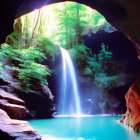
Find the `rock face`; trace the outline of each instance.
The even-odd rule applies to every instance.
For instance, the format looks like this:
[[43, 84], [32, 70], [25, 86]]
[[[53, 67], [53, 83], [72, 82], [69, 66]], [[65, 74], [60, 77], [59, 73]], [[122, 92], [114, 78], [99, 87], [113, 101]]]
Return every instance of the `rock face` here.
[[133, 84], [129, 89], [125, 97], [126, 99], [127, 111], [125, 115], [124, 115], [120, 121], [121, 122], [129, 126], [133, 127], [136, 132], [140, 133], [140, 76]]
[[15, 95], [15, 94], [7, 92], [1, 89], [0, 90], [0, 139], [3, 140], [29, 140], [27, 139], [34, 140], [40, 140], [41, 138], [41, 136], [36, 132], [33, 129], [28, 122], [19, 120], [14, 120], [17, 119], [22, 119], [25, 117], [26, 113], [26, 108], [24, 107], [25, 103], [25, 102]]
[[20, 105], [12, 104], [7, 101], [8, 100], [0, 99], [0, 108], [6, 111], [11, 118], [22, 119], [24, 116], [26, 112], [26, 108], [24, 106]]
[[29, 140], [27, 139], [32, 140], [40, 140], [41, 138], [41, 137], [38, 133], [34, 131], [32, 127], [30, 126], [28, 122], [19, 120], [15, 120], [10, 118], [5, 111], [0, 109], [0, 139], [3, 140]]
[[9, 116], [13, 119], [23, 119], [26, 113], [26, 109], [23, 105], [25, 104], [25, 102], [13, 94], [11, 94], [7, 92], [3, 91], [5, 90], [0, 90], [0, 108], [6, 111]]

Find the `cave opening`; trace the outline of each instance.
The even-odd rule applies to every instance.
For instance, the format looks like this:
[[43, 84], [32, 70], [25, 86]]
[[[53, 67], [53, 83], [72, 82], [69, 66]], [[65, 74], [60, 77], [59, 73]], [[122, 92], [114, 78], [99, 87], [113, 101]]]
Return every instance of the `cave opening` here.
[[[29, 112], [26, 115], [27, 118], [41, 118], [52, 117], [53, 113], [58, 114], [57, 108], [58, 104], [57, 105], [60, 89], [59, 84], [62, 79], [60, 72], [62, 71], [60, 50], [57, 48], [60, 46], [68, 51], [74, 61], [76, 68], [78, 82], [80, 81], [79, 85], [83, 114], [90, 115], [104, 114], [119, 115], [126, 113], [126, 106], [125, 95], [131, 85], [139, 75], [140, 67], [136, 52], [133, 47], [133, 44], [119, 31], [116, 28], [109, 24], [101, 14], [87, 6], [73, 2], [64, 2], [46, 6], [45, 6], [30, 13], [17, 18], [14, 22], [14, 30], [11, 34], [7, 36], [5, 43], [1, 45], [1, 62], [2, 60], [1, 68], [3, 71], [7, 70], [6, 73], [1, 73], [1, 77], [4, 84], [10, 82], [10, 87], [14, 88], [14, 92], [25, 101]], [[45, 136], [48, 131], [53, 129], [51, 126], [56, 123], [63, 124], [62, 128], [64, 132], [66, 129], [66, 124], [73, 128], [73, 127], [76, 122], [76, 127], [74, 131], [70, 131], [62, 136], [63, 138], [67, 138], [83, 140], [87, 138], [99, 137], [98, 133], [91, 134], [86, 132], [82, 135], [85, 126], [93, 121], [92, 125], [98, 125], [93, 123], [101, 121], [105, 122], [100, 129], [106, 126], [108, 122], [110, 129], [113, 120], [117, 121], [121, 118], [116, 116], [107, 121], [109, 117], [99, 118], [92, 120], [91, 118], [87, 120], [80, 118], [78, 122], [81, 122], [79, 124], [72, 119], [68, 120], [69, 124], [66, 123], [66, 117], [63, 121], [56, 118], [54, 120], [48, 121], [41, 120], [40, 122], [34, 121], [30, 121], [31, 125], [37, 130], [46, 138], [54, 138], [59, 139], [61, 136], [55, 132], [59, 130], [58, 125], [49, 135], [51, 136]], [[136, 139], [140, 138], [133, 134], [128, 137]], [[48, 123], [48, 130], [42, 132], [42, 131]], [[9, 91], [10, 90], [1, 85], [2, 89]], [[10, 76], [6, 78], [2, 77], [4, 74]], [[105, 138], [102, 134], [101, 140]], [[38, 128], [39, 124], [43, 128]], [[9, 78], [13, 79], [9, 82]], [[107, 134], [104, 130], [103, 134]], [[36, 104], [37, 101], [40, 104]], [[83, 129], [79, 129], [80, 126]]]

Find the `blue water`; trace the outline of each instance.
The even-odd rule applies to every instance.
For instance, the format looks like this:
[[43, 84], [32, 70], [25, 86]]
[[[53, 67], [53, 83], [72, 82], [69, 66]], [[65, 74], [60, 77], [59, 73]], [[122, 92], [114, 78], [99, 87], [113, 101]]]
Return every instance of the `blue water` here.
[[35, 130], [36, 130], [43, 136], [43, 140], [140, 140], [140, 136], [133, 131], [132, 129], [125, 126], [119, 123], [119, 121], [121, 118], [122, 117], [114, 116], [94, 116], [92, 117], [84, 117], [80, 118], [72, 117], [58, 117], [51, 119], [33, 120], [29, 121], [29, 122]]

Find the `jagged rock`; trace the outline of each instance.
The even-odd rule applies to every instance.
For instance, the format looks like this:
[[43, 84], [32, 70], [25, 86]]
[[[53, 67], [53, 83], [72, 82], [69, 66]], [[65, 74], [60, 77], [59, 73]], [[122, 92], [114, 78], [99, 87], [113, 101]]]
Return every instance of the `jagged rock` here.
[[121, 122], [129, 126], [133, 127], [136, 132], [140, 133], [140, 76], [133, 84], [129, 89], [125, 97], [126, 99], [127, 111], [125, 115], [124, 115], [120, 121]]
[[34, 130], [30, 125], [28, 122], [24, 121], [11, 119], [7, 114], [6, 112], [0, 109], [0, 139], [3, 140], [41, 140], [41, 136], [35, 131]]
[[0, 108], [6, 111], [9, 116], [14, 119], [23, 119], [25, 114], [26, 114], [26, 108], [24, 106], [20, 105], [12, 104], [7, 101], [8, 100], [0, 99]]

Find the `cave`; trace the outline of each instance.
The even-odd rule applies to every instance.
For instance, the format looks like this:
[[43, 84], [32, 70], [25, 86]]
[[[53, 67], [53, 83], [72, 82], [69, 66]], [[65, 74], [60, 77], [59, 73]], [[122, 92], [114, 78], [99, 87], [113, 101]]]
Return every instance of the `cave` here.
[[[33, 26], [28, 24], [28, 20], [31, 25], [33, 20], [38, 24], [38, 20], [42, 25], [43, 30], [45, 30], [42, 23], [45, 18], [41, 18], [36, 20], [33, 14], [27, 17], [32, 11], [36, 11], [36, 15], [43, 15], [39, 8], [58, 4], [66, 1], [58, 0], [43, 0], [39, 1], [35, 0], [27, 1], [23, 0], [19, 1], [14, 0], [9, 2], [5, 1], [2, 5], [1, 25], [0, 29], [1, 33], [0, 43], [1, 41], [1, 62], [4, 62], [4, 65], [1, 64], [1, 75], [5, 74], [4, 78], [0, 76], [0, 120], [3, 124], [0, 128], [0, 138], [7, 139], [26, 139], [30, 138], [34, 140], [43, 139], [59, 139], [62, 135], [57, 133], [61, 124], [62, 131], [67, 130], [71, 139], [83, 140], [87, 138], [91, 139], [95, 139], [99, 137], [99, 132], [102, 132], [101, 139], [106, 138], [102, 135], [106, 135], [112, 140], [116, 138], [120, 139], [123, 137], [115, 135], [112, 137], [106, 133], [104, 126], [100, 127], [97, 129], [82, 129], [88, 125], [101, 126], [97, 124], [101, 122], [103, 124], [107, 123], [109, 127], [113, 125], [118, 127], [118, 125], [112, 123], [108, 118], [109, 117], [114, 121], [123, 123], [119, 125], [134, 129], [135, 134], [129, 133], [124, 138], [138, 140], [139, 139], [140, 127], [140, 113], [139, 78], [140, 64], [139, 59], [140, 29], [139, 25], [140, 21], [139, 16], [140, 0], [135, 0], [130, 2], [129, 0], [124, 1], [120, 0], [99, 0], [94, 2], [81, 0], [76, 2], [82, 5], [83, 4], [91, 8], [96, 10], [106, 19], [107, 25], [96, 28], [89, 27], [78, 39], [83, 41], [79, 43], [79, 48], [73, 47], [77, 42], [77, 34], [71, 40], [76, 40], [67, 44], [67, 48], [64, 47], [69, 53], [58, 47], [64, 46], [64, 40], [58, 41], [54, 34], [51, 38], [56, 38], [52, 42], [43, 38], [39, 38], [39, 42], [35, 43], [40, 50], [39, 50], [33, 46], [28, 49], [29, 44], [35, 45], [34, 40], [26, 41], [26, 35], [30, 38], [35, 36], [34, 30], [31, 35], [26, 32], [28, 32], [26, 26]], [[103, 54], [107, 54], [106, 56], [109, 61], [107, 69], [105, 63], [102, 67], [106, 73], [100, 70], [99, 61]], [[46, 51], [45, 57], [43, 53], [45, 51], [44, 47], [41, 51], [41, 41], [51, 46], [55, 41], [54, 50]], [[25, 51], [16, 44], [14, 44], [15, 39], [24, 46]], [[47, 132], [54, 128], [55, 135], [51, 132], [47, 134], [44, 129], [48, 124]], [[108, 83], [110, 84], [107, 88], [105, 78], [113, 78]], [[20, 38], [21, 32], [25, 32], [24, 37], [25, 41]], [[29, 123], [21, 120], [27, 120], [28, 119], [42, 119], [41, 121], [37, 120], [30, 120]], [[42, 80], [45, 75], [47, 77], [48, 85]], [[73, 94], [65, 97], [66, 90]], [[38, 34], [42, 31], [41, 26], [37, 28]], [[62, 100], [58, 101], [59, 96], [59, 92], [64, 94], [60, 96]], [[54, 59], [51, 55], [54, 53], [58, 54]], [[120, 129], [111, 129], [119, 133], [120, 133]], [[66, 134], [62, 134], [64, 138], [68, 138], [66, 131]], [[8, 122], [9, 127], [8, 129], [4, 121]], [[31, 64], [30, 66], [27, 58], [30, 58]], [[96, 117], [87, 119], [88, 117], [92, 115]], [[3, 71], [3, 67], [6, 69], [6, 75]], [[93, 78], [97, 80], [92, 85]], [[96, 116], [100, 114], [102, 116], [101, 119]], [[15, 131], [13, 123], [17, 125]], [[73, 27], [70, 28], [71, 32], [74, 31]], [[13, 46], [15, 46], [15, 50], [11, 51]], [[64, 107], [62, 104], [66, 104], [66, 101], [68, 105]], [[76, 113], [72, 108], [76, 107]], [[68, 3], [73, 3], [74, 1], [68, 1]], [[106, 75], [107, 71], [109, 73], [108, 77]], [[50, 72], [52, 76], [47, 76]], [[64, 118], [64, 122], [59, 118]], [[56, 124], [56, 128], [51, 126]], [[53, 16], [51, 14], [50, 22]], [[83, 61], [80, 55], [84, 57]], [[67, 75], [67, 81], [64, 79]], [[79, 92], [82, 96], [79, 98]], [[55, 119], [49, 119], [57, 116]], [[71, 36], [70, 32], [66, 33]], [[45, 70], [44, 66], [48, 66]], [[24, 76], [25, 72], [28, 76]], [[94, 92], [94, 96], [90, 94]], [[81, 101], [81, 105], [77, 102]], [[76, 117], [76, 121], [72, 119]], [[41, 138], [40, 134], [44, 136]], [[83, 53], [81, 50], [84, 48]], [[80, 50], [79, 55], [77, 52]], [[21, 57], [15, 58], [20, 55]], [[99, 79], [103, 79], [104, 76], [104, 81]], [[46, 62], [46, 56], [48, 60]], [[96, 67], [93, 66], [93, 62]], [[33, 76], [35, 78], [29, 78]], [[73, 82], [78, 84], [72, 84]], [[81, 81], [78, 83], [75, 81]], [[106, 92], [108, 94], [102, 94]], [[38, 68], [41, 72], [39, 73]], [[59, 81], [61, 78], [62, 82]], [[63, 58], [63, 63], [61, 62]], [[100, 90], [104, 88], [105, 90]], [[43, 128], [38, 128], [38, 126]], [[69, 129], [70, 127], [73, 131]]]

